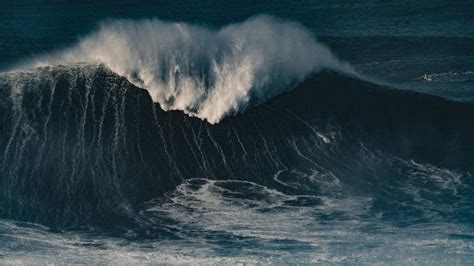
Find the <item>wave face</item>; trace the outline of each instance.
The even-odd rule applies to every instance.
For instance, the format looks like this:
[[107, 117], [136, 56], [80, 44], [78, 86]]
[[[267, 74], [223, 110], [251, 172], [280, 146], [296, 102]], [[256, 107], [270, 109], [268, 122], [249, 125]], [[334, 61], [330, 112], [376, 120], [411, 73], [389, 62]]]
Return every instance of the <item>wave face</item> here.
[[[396, 213], [414, 220], [425, 219], [434, 208], [439, 215], [436, 219], [457, 219], [468, 222], [472, 217], [472, 206], [462, 202], [472, 202], [474, 185], [470, 173], [474, 171], [474, 126], [470, 120], [474, 115], [474, 105], [446, 101], [441, 98], [405, 91], [398, 91], [333, 73], [323, 72], [298, 85], [294, 90], [248, 110], [243, 114], [225, 119], [216, 125], [176, 112], [164, 112], [147, 93], [101, 65], [76, 65], [41, 68], [24, 72], [0, 74], [0, 164], [0, 217], [36, 222], [55, 227], [100, 224], [110, 228], [135, 218], [143, 203], [158, 197], [189, 179], [230, 180], [251, 182], [288, 195], [312, 195], [318, 197], [334, 197], [354, 195], [369, 197], [374, 201], [370, 215], [388, 217]], [[402, 197], [407, 190], [416, 192]]]
[[159, 103], [164, 110], [181, 110], [192, 116], [198, 117], [212, 123], [217, 123], [225, 116], [243, 111], [247, 106], [265, 101], [276, 95], [289, 89], [310, 75], [324, 68], [355, 74], [349, 64], [338, 61], [328, 48], [318, 42], [313, 35], [300, 24], [280, 20], [267, 16], [257, 16], [241, 23], [228, 25], [220, 29], [215, 29], [191, 24], [166, 22], [156, 19], [136, 21], [132, 20], [115, 20], [102, 23], [97, 31], [83, 38], [76, 47], [34, 59], [26, 64], [28, 67], [67, 64], [82, 62], [92, 63], [99, 62], [130, 81], [137, 86], [147, 89], [154, 101]]

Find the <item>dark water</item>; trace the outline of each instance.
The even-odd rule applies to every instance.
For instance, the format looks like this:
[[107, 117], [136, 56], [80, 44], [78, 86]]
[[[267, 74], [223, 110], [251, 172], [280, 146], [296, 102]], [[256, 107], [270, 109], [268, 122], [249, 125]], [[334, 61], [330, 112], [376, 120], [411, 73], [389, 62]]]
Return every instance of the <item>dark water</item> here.
[[68, 1], [3, 2], [0, 14], [0, 151], [0, 261], [7, 263], [156, 263], [203, 264], [216, 263], [337, 264], [469, 264], [474, 258], [474, 104], [474, 50], [473, 4], [468, 1], [406, 1], [389, 3], [329, 1], [274, 2], [270, 1], [192, 2], [109, 1], [76, 3]]

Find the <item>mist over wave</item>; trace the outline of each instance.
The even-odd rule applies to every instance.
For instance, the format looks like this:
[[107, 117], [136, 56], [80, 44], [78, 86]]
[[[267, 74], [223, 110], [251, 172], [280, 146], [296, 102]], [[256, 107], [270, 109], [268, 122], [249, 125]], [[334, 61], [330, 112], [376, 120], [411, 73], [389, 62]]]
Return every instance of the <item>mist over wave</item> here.
[[250, 105], [263, 102], [276, 95], [290, 89], [310, 75], [323, 69], [330, 69], [351, 74], [355, 73], [349, 64], [339, 61], [326, 46], [318, 42], [312, 34], [300, 24], [281, 20], [267, 16], [257, 16], [240, 23], [228, 25], [219, 29], [184, 23], [167, 22], [156, 19], [134, 20], [112, 20], [101, 23], [97, 31], [83, 38], [75, 47], [36, 58], [24, 63], [28, 67], [80, 63], [102, 63], [118, 74], [128, 78], [133, 84], [148, 90], [154, 101], [159, 103], [164, 110], [181, 110], [190, 115], [204, 119], [211, 123], [217, 123], [225, 116], [240, 112]]

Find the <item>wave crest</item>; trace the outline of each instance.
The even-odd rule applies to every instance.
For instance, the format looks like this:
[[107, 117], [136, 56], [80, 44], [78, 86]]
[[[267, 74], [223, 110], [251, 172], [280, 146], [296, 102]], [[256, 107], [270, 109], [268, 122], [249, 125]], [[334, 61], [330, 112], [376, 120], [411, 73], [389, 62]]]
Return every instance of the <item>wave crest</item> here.
[[127, 78], [136, 85], [148, 90], [154, 101], [159, 103], [164, 110], [181, 110], [190, 115], [205, 119], [211, 123], [218, 123], [224, 116], [242, 111], [251, 104], [259, 103], [287, 90], [313, 73], [325, 68], [347, 73], [355, 73], [349, 64], [338, 61], [327, 47], [319, 43], [310, 32], [298, 23], [284, 21], [267, 16], [258, 16], [237, 24], [233, 24], [217, 29], [184, 23], [163, 22], [157, 19], [135, 20], [115, 20], [103, 22], [97, 31], [83, 38], [75, 47], [53, 54], [46, 55], [28, 62], [28, 66], [39, 66], [88, 62], [101, 62], [118, 74]]

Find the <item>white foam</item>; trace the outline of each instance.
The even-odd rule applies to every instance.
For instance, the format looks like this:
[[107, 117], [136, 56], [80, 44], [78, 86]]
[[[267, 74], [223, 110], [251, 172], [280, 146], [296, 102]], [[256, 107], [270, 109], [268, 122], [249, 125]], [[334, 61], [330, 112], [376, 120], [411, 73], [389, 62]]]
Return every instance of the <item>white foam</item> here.
[[224, 116], [243, 111], [249, 105], [259, 103], [287, 90], [313, 73], [326, 68], [347, 73], [354, 74], [352, 67], [336, 59], [329, 49], [317, 41], [313, 34], [298, 23], [284, 21], [267, 16], [257, 16], [240, 23], [230, 25], [217, 29], [184, 23], [166, 22], [157, 19], [135, 20], [116, 20], [103, 22], [97, 31], [83, 38], [75, 47], [29, 60], [19, 67], [33, 67], [84, 62], [89, 63], [102, 63], [118, 74], [127, 78], [133, 83], [148, 90], [154, 101], [159, 103], [164, 110], [182, 110], [188, 114], [217, 124]]

